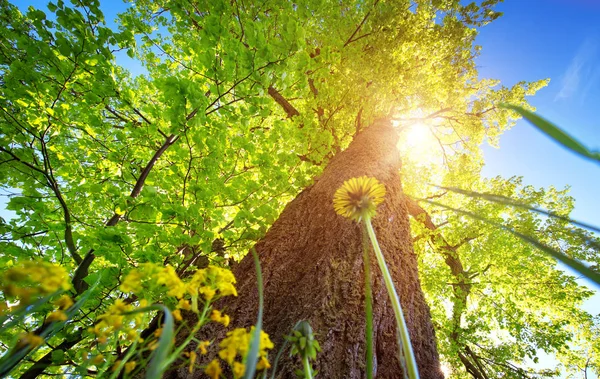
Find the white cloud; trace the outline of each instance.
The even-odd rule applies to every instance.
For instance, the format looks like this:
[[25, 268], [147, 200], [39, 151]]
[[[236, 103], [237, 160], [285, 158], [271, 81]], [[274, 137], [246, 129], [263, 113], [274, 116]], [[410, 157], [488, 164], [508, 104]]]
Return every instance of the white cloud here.
[[578, 94], [583, 101], [588, 91], [592, 88], [593, 83], [600, 79], [599, 70], [595, 63], [599, 60], [597, 56], [597, 44], [590, 39], [586, 39], [583, 43], [565, 71], [562, 77], [560, 90], [555, 97], [555, 101], [557, 100], [570, 98]]

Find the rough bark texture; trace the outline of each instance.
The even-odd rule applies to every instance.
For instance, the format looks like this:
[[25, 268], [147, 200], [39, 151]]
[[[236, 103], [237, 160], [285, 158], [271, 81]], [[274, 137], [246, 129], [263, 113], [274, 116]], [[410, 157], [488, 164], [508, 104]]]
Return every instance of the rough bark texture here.
[[[357, 136], [348, 149], [333, 158], [321, 176], [290, 203], [262, 240], [255, 245], [263, 268], [265, 301], [264, 314], [264, 328], [278, 347], [298, 320], [309, 320], [323, 349], [315, 366], [320, 378], [365, 378], [365, 333], [361, 231], [358, 225], [336, 214], [333, 209], [332, 200], [334, 193], [346, 179], [365, 175], [375, 177], [385, 184], [387, 192], [385, 202], [379, 207], [373, 224], [399, 294], [422, 378], [433, 379], [443, 378], [439, 365], [436, 343], [429, 310], [422, 293], [418, 277], [417, 264], [412, 245], [407, 211], [403, 196], [399, 174], [400, 161], [396, 146], [397, 136], [388, 121], [378, 121]], [[372, 262], [373, 273], [375, 374], [377, 378], [403, 378], [398, 359], [394, 315], [374, 256]], [[258, 299], [253, 258], [249, 255], [232, 269], [238, 281], [239, 297], [226, 300], [218, 305], [232, 316], [234, 327], [249, 327], [255, 322]], [[294, 369], [301, 367], [285, 354], [278, 378], [295, 378]], [[197, 372], [189, 376], [181, 370], [181, 377], [195, 378], [203, 376]]]

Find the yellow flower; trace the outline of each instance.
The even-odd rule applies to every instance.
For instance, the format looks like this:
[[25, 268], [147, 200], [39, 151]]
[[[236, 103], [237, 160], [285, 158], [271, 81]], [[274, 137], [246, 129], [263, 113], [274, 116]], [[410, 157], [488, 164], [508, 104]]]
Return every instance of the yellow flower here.
[[195, 351], [191, 351], [190, 353], [189, 351], [189, 356], [190, 360], [188, 369], [189, 373], [192, 373], [196, 362], [197, 355]]
[[257, 364], [257, 370], [269, 369], [271, 366], [268, 360], [265, 356], [261, 356]]
[[198, 289], [198, 291], [199, 293], [203, 295], [203, 296], [206, 300], [211, 301], [214, 297], [216, 293], [216, 290], [208, 286], [203, 286]]
[[213, 359], [207, 366], [204, 371], [211, 379], [219, 379], [220, 376], [222, 372], [222, 370], [217, 360]]
[[232, 370], [235, 378], [239, 378], [243, 376], [245, 371], [245, 366], [243, 363], [235, 361], [233, 364]]
[[364, 218], [372, 218], [376, 213], [376, 206], [383, 202], [386, 193], [385, 188], [377, 179], [370, 177], [363, 176], [358, 178], [352, 178], [344, 182], [343, 184], [336, 192], [333, 199], [333, 205], [336, 212], [345, 217], [359, 222]]
[[210, 301], [225, 296], [237, 296], [237, 292], [234, 285], [236, 282], [235, 278], [231, 271], [226, 269], [211, 265], [205, 269], [197, 270], [190, 281], [186, 286], [186, 290], [191, 296], [202, 295], [206, 300]]
[[128, 374], [134, 370], [136, 366], [136, 362], [134, 361], [130, 361], [125, 364], [125, 373]]
[[171, 312], [174, 319], [179, 322], [183, 320], [182, 319], [181, 313], [179, 309], [177, 309]]
[[21, 334], [17, 343], [17, 348], [22, 348], [28, 346], [32, 349], [41, 345], [44, 343], [44, 339], [41, 337], [37, 335], [30, 332], [31, 333]]
[[91, 362], [96, 365], [102, 364], [104, 361], [104, 356], [101, 354], [99, 354], [92, 358]]
[[143, 275], [141, 269], [133, 269], [126, 275], [119, 289], [123, 292], [131, 292], [135, 293], [139, 292], [142, 288], [142, 283]]
[[12, 267], [0, 275], [0, 290], [9, 298], [16, 297], [20, 297], [20, 306], [27, 305], [39, 297], [46, 296], [61, 290], [67, 290], [71, 287], [69, 275], [64, 267], [41, 261], [27, 261]]
[[[219, 346], [221, 350], [219, 352], [219, 357], [224, 360], [230, 365], [233, 365], [235, 359], [238, 355], [242, 357], [246, 355], [251, 337], [255, 327], [252, 327], [249, 333], [245, 328], [237, 328], [227, 333], [226, 338], [222, 340]], [[259, 357], [265, 357], [266, 359], [268, 349], [272, 349], [274, 345], [271, 341], [267, 333], [261, 331], [260, 336], [259, 353]]]
[[186, 286], [183, 282], [178, 276], [175, 270], [172, 266], [165, 266], [162, 271], [158, 273], [156, 279], [158, 284], [163, 284], [169, 289], [167, 295], [176, 297], [180, 299], [185, 295], [186, 291]]
[[181, 299], [180, 299], [177, 305], [177, 308], [185, 310], [191, 310], [191, 305], [189, 300]]
[[67, 295], [63, 295], [53, 303], [57, 306], [62, 310], [66, 310], [71, 307], [74, 303], [70, 296]]
[[210, 344], [212, 342], [205, 340], [201, 341], [200, 342], [198, 345], [198, 348], [203, 355], [207, 354], [207, 348]]
[[58, 310], [51, 313], [47, 316], [45, 321], [49, 323], [50, 322], [61, 321], [65, 321], [69, 318], [68, 317], [66, 313], [60, 310]]
[[213, 310], [210, 317], [211, 320], [222, 324], [226, 327], [229, 325], [230, 321], [230, 317], [227, 315], [222, 315], [220, 311], [218, 310]]

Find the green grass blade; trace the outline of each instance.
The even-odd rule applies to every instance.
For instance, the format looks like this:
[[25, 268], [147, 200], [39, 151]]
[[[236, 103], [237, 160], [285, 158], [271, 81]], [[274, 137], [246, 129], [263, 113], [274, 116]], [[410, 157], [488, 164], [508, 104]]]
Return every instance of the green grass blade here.
[[558, 251], [547, 246], [533, 238], [516, 231], [513, 229], [480, 216], [471, 212], [458, 209], [427, 199], [416, 199], [419, 201], [423, 201], [433, 205], [441, 207], [470, 217], [507, 231], [526, 242], [527, 242], [548, 254], [557, 260], [563, 263], [600, 286], [600, 273], [596, 272], [579, 261], [568, 256]]
[[435, 187], [472, 197], [481, 198], [492, 202], [499, 203], [519, 208], [530, 210], [543, 215], [565, 221], [577, 226], [599, 233], [600, 233], [600, 228], [592, 225], [563, 216], [519, 202], [506, 196], [486, 193], [482, 193], [465, 190], [455, 187], [447, 187], [434, 185]]
[[600, 163], [600, 153], [591, 151], [578, 141], [565, 132], [563, 130], [547, 120], [530, 111], [518, 106], [509, 104], [500, 104], [501, 107], [515, 111], [545, 134], [566, 148], [584, 157]]
[[[62, 290], [42, 298], [27, 306], [23, 306], [19, 309], [14, 312], [5, 316], [0, 317], [0, 332], [3, 332], [9, 329], [15, 325], [20, 324], [27, 314], [32, 313], [37, 311], [54, 297], [55, 297], [65, 292], [66, 291]], [[13, 318], [8, 322], [4, 323], [11, 316]]]
[[256, 270], [259, 299], [259, 306], [257, 320], [253, 335], [250, 344], [250, 348], [245, 358], [246, 370], [244, 375], [244, 379], [253, 379], [255, 374], [258, 358], [260, 343], [260, 338], [262, 327], [263, 308], [264, 304], [263, 293], [263, 286], [261, 268], [259, 259], [255, 249], [253, 247], [252, 252]]
[[167, 369], [165, 362], [172, 348], [174, 335], [174, 321], [170, 311], [165, 305], [154, 305], [140, 309], [136, 312], [142, 312], [152, 310], [161, 310], [164, 315], [164, 321], [162, 327], [162, 332], [159, 338], [158, 346], [154, 352], [146, 373], [146, 378], [150, 379], [157, 378], [161, 378], [163, 373]]

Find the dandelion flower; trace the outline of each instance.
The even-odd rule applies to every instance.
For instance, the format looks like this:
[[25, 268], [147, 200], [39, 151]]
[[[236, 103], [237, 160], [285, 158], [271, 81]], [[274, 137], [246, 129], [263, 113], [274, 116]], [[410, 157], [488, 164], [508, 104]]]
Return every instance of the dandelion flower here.
[[334, 196], [333, 201], [334, 208], [337, 213], [343, 216], [358, 222], [365, 218], [370, 218], [375, 215], [377, 205], [383, 202], [385, 195], [385, 187], [375, 178], [363, 176], [358, 178], [352, 178], [344, 182], [342, 186], [337, 190]]

